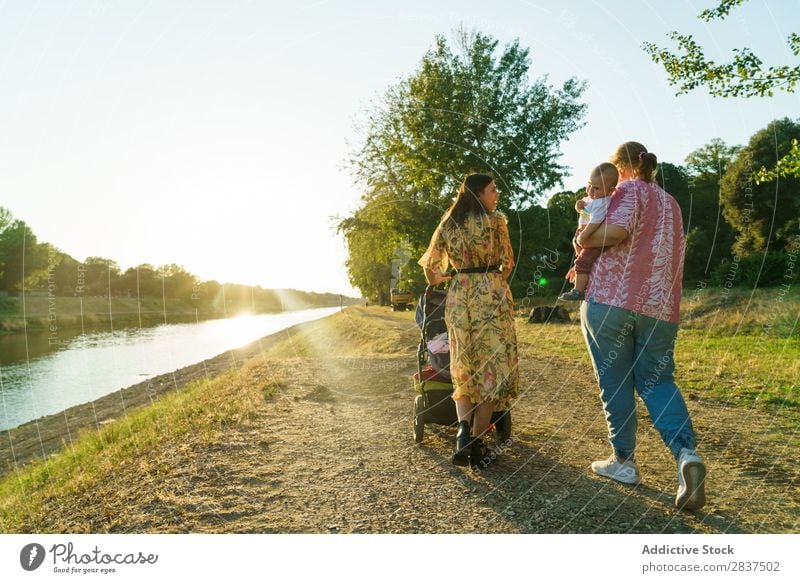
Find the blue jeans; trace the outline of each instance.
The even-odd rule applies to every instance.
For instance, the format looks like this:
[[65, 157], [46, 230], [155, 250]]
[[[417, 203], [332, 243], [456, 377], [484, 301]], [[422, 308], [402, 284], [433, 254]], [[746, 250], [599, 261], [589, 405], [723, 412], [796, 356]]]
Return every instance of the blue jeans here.
[[674, 345], [679, 325], [648, 317], [625, 309], [597, 303], [590, 299], [581, 304], [581, 327], [592, 361], [609, 430], [609, 441], [618, 458], [628, 459], [633, 456], [636, 443], [637, 418], [634, 387], [649, 411], [650, 416], [663, 441], [677, 459], [682, 448], [695, 449], [696, 440], [689, 414], [682, 396], [674, 381]]

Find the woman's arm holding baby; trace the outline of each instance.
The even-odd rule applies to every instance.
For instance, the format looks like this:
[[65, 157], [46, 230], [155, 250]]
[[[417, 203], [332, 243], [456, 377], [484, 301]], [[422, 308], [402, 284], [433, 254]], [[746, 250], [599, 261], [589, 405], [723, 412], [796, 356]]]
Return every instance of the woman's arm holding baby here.
[[[583, 247], [606, 247], [616, 245], [624, 241], [629, 235], [628, 231], [621, 227], [613, 224], [600, 223], [593, 225], [589, 225], [578, 235], [577, 243]], [[588, 231], [591, 227], [595, 227], [592, 231]]]

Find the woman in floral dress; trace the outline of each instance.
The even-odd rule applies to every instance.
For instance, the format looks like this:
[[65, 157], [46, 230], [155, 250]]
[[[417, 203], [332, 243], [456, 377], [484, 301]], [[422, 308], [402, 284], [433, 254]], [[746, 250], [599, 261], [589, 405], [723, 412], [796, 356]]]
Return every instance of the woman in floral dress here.
[[[507, 282], [514, 265], [506, 217], [496, 209], [499, 194], [492, 176], [472, 173], [466, 178], [454, 203], [444, 215], [419, 263], [424, 268], [427, 281], [432, 285], [450, 281], [446, 304], [445, 318], [450, 341], [451, 373], [459, 425], [453, 462], [457, 465], [484, 465], [493, 459], [480, 437], [489, 429], [493, 411], [509, 408], [518, 391], [518, 358], [513, 313], [513, 299]], [[447, 275], [449, 265], [457, 271], [455, 275]]]

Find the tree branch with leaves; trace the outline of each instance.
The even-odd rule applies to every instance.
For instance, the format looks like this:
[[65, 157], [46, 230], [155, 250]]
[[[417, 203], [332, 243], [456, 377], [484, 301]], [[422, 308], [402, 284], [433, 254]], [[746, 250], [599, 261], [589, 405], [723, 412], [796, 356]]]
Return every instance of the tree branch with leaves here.
[[[674, 31], [669, 34], [670, 39], [677, 42], [677, 53], [651, 42], [644, 43], [643, 48], [657, 64], [661, 64], [667, 73], [669, 84], [678, 87], [677, 95], [685, 94], [699, 87], [705, 87], [712, 97], [773, 97], [776, 90], [794, 94], [800, 80], [800, 65], [766, 65], [750, 48], [736, 48], [731, 62], [718, 63], [706, 57], [704, 50], [691, 36]], [[800, 148], [795, 140], [791, 149], [784, 157], [780, 158], [772, 169], [762, 168], [753, 176], [757, 182], [768, 182], [781, 177], [800, 177]], [[732, 10], [743, 4], [747, 0], [722, 0], [713, 8], [703, 10], [698, 18], [707, 22], [726, 18]], [[787, 43], [790, 51], [795, 57], [800, 56], [800, 36], [793, 32], [788, 35]]]
[[[664, 67], [670, 84], [678, 87], [677, 95], [684, 94], [700, 86], [705, 86], [710, 95], [717, 97], [756, 97], [773, 96], [775, 89], [793, 93], [800, 79], [800, 65], [793, 66], [787, 65], [768, 66], [748, 48], [736, 48], [731, 62], [718, 63], [706, 57], [704, 50], [691, 36], [674, 31], [669, 34], [670, 39], [677, 42], [677, 53], [651, 42], [644, 43], [643, 47], [653, 60]], [[704, 10], [698, 17], [705, 21], [726, 18], [733, 8], [743, 4], [745, 0], [722, 0], [715, 8]], [[794, 56], [800, 56], [800, 36], [792, 32], [787, 39], [788, 48]]]

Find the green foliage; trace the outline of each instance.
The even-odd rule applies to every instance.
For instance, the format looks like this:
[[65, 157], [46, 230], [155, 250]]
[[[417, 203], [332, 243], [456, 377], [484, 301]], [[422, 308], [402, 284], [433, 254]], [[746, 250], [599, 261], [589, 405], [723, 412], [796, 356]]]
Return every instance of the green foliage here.
[[197, 277], [190, 273], [182, 267], [175, 264], [169, 264], [161, 267], [161, 274], [164, 279], [164, 292], [167, 297], [190, 300], [198, 282]]
[[705, 145], [688, 154], [685, 160], [686, 170], [694, 182], [699, 182], [717, 187], [729, 164], [742, 148], [738, 146], [727, 146], [723, 140], [715, 138]]
[[796, 267], [797, 256], [782, 251], [775, 253], [756, 253], [741, 257], [737, 256], [730, 260], [724, 259], [710, 277], [712, 285], [728, 288], [735, 286], [743, 286], [749, 288], [779, 286], [796, 282], [798, 271]]
[[685, 169], [679, 166], [667, 162], [663, 162], [659, 164], [656, 178], [657, 182], [663, 189], [671, 194], [678, 202], [681, 207], [683, 223], [687, 229], [696, 218], [693, 193], [690, 187], [689, 175]]
[[47, 270], [48, 256], [48, 247], [38, 243], [37, 237], [24, 221], [14, 219], [9, 212], [4, 209], [0, 216], [0, 290], [20, 291], [29, 287], [34, 282], [40, 280]]
[[338, 231], [344, 234], [349, 253], [346, 266], [351, 284], [360, 289], [363, 296], [383, 304], [388, 303], [391, 274], [391, 264], [395, 248], [399, 242], [400, 233], [391, 228], [391, 224], [383, 219], [386, 212], [374, 198], [372, 204], [367, 204], [355, 212], [353, 216], [340, 221]]
[[571, 240], [577, 225], [577, 214], [574, 208], [575, 201], [583, 195], [565, 191], [552, 196], [548, 202], [547, 208], [533, 206], [509, 217], [509, 229], [515, 256], [517, 260], [516, 272], [510, 283], [513, 296], [519, 299], [554, 295], [560, 292], [564, 274], [569, 269], [573, 256]]
[[118, 283], [115, 287], [126, 296], [129, 292], [132, 297], [158, 297], [162, 295], [161, 277], [158, 269], [151, 265], [147, 264], [140, 264], [142, 265], [130, 268], [121, 275]]
[[[441, 35], [423, 57], [418, 70], [387, 90], [382, 100], [367, 113], [365, 138], [348, 159], [355, 175], [366, 188], [361, 208], [349, 217], [338, 220], [338, 230], [346, 237], [349, 253], [347, 267], [351, 283], [373, 300], [388, 292], [390, 262], [399, 248], [406, 248], [415, 260], [423, 253], [434, 230], [466, 174], [480, 171], [493, 173], [501, 193], [500, 210], [527, 209], [545, 192], [560, 182], [567, 169], [557, 163], [561, 142], [582, 125], [586, 106], [578, 101], [585, 85], [572, 78], [557, 89], [548, 85], [545, 77], [529, 82], [530, 54], [515, 41], [498, 51], [498, 42], [489, 36], [461, 31], [452, 46]], [[419, 288], [422, 284], [421, 271], [406, 270], [412, 275], [406, 282]]]
[[96, 256], [90, 256], [83, 263], [85, 287], [86, 294], [92, 296], [110, 296], [112, 291], [111, 285], [119, 280], [120, 272], [120, 267], [114, 260]]
[[[800, 79], [800, 66], [766, 66], [749, 48], [735, 49], [733, 62], [720, 65], [706, 58], [701, 47], [688, 35], [672, 32], [670, 38], [678, 42], [678, 48], [685, 53], [680, 56], [658, 47], [653, 43], [644, 43], [644, 48], [654, 61], [663, 65], [669, 77], [670, 84], [679, 86], [678, 94], [686, 93], [704, 84], [713, 97], [772, 97], [776, 88], [793, 94]], [[757, 183], [771, 182], [781, 178], [800, 178], [800, 149], [795, 141], [788, 152], [772, 167], [762, 166], [753, 177]], [[725, 18], [733, 8], [740, 6], [746, 0], [721, 0], [715, 8], [704, 10], [698, 17], [706, 21]], [[790, 52], [795, 56], [800, 56], [800, 35], [791, 32], [787, 41]]]
[[744, 3], [745, 0], [720, 0], [719, 4], [715, 8], [709, 9], [705, 9], [699, 16], [699, 18], [705, 21], [710, 21], [716, 18], [723, 19], [729, 14], [732, 9], [739, 6]]
[[[685, 93], [704, 85], [710, 94], [717, 97], [757, 97], [773, 96], [775, 89], [793, 93], [800, 79], [800, 66], [766, 66], [761, 59], [748, 48], [734, 49], [733, 59], [729, 62], [720, 64], [706, 57], [704, 51], [691, 36], [674, 31], [669, 34], [670, 39], [677, 42], [678, 54], [649, 42], [644, 43], [643, 47], [653, 60], [664, 67], [670, 84], [678, 87], [677, 95]], [[699, 17], [707, 21], [717, 18], [724, 19], [732, 9], [742, 4], [744, 0], [722, 0], [716, 8], [704, 10]], [[790, 52], [795, 56], [800, 55], [800, 37], [794, 32], [786, 39]]]
[[[197, 317], [199, 312], [205, 317], [227, 315], [243, 312], [266, 312], [340, 305], [342, 298], [339, 294], [328, 294], [291, 290], [266, 290], [259, 287], [231, 284], [223, 285], [216, 281], [201, 281], [180, 265], [168, 264], [160, 267], [144, 264], [122, 271], [113, 259], [91, 256], [81, 263], [48, 243], [40, 243], [33, 232], [23, 221], [15, 220], [7, 210], [0, 206], [0, 292], [35, 292], [28, 299], [29, 307], [37, 304], [37, 298], [45, 302], [54, 296], [59, 296], [59, 322], [89, 322], [107, 317], [112, 308], [109, 300], [122, 301], [125, 297], [135, 302], [133, 310], [126, 308], [121, 317], [133, 313], [138, 323], [152, 323], [153, 318], [143, 306], [152, 308], [153, 300], [166, 312], [168, 305], [181, 311], [188, 307], [190, 314], [181, 314], [178, 318]], [[27, 318], [23, 318], [18, 298], [0, 298], [0, 322], [6, 330], [29, 326], [39, 328], [48, 310], [29, 310]], [[72, 296], [76, 312], [66, 315], [63, 298]]]
[[723, 178], [720, 198], [724, 206], [725, 217], [738, 232], [733, 250], [743, 256], [756, 252], [763, 252], [769, 249], [775, 251], [785, 248], [790, 239], [798, 234], [800, 211], [800, 197], [796, 196], [800, 188], [800, 177], [791, 177], [776, 183], [756, 183], [754, 176], [756, 169], [773, 164], [776, 159], [785, 156], [792, 147], [792, 140], [800, 139], [800, 124], [786, 118], [772, 122], [765, 128], [753, 135], [746, 147], [741, 150], [726, 172]]
[[658, 179], [663, 188], [675, 197], [681, 208], [684, 227], [687, 234], [684, 274], [684, 282], [704, 280], [719, 264], [722, 259], [729, 256], [735, 233], [723, 216], [719, 195], [721, 179], [731, 161], [741, 148], [735, 146], [729, 147], [721, 140], [716, 139], [693, 151], [685, 158], [685, 166], [681, 167], [666, 163], [660, 165]]
[[789, 268], [789, 262], [790, 256], [782, 251], [778, 253], [756, 254], [745, 257], [740, 260], [740, 265], [741, 279], [744, 284], [751, 289], [757, 286], [771, 286], [788, 283], [787, 274], [791, 272]]
[[0, 207], [0, 233], [2, 233], [6, 228], [13, 221], [13, 217], [9, 211], [3, 207]]
[[755, 174], [754, 178], [757, 183], [761, 183], [770, 182], [781, 178], [800, 177], [800, 145], [797, 139], [791, 140], [791, 147], [788, 153], [777, 161], [775, 167], [770, 170], [763, 166]]

